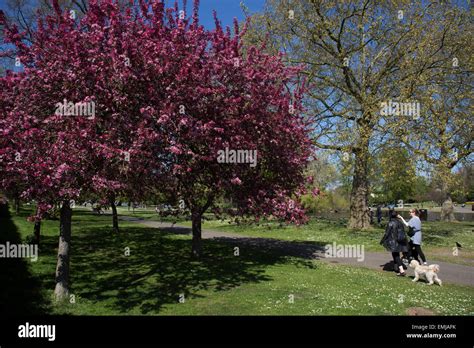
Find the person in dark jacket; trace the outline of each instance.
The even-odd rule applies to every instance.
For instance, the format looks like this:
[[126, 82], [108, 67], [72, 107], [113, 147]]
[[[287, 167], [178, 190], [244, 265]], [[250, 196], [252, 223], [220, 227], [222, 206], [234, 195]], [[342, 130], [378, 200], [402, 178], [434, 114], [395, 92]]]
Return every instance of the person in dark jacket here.
[[380, 204], [377, 207], [376, 213], [377, 219], [377, 221], [379, 225], [381, 224], [382, 216], [382, 208]]
[[418, 257], [419, 255], [423, 261], [423, 265], [427, 265], [426, 258], [421, 248], [422, 238], [421, 225], [420, 214], [418, 209], [410, 209], [410, 214], [411, 218], [407, 223], [403, 217], [399, 215], [398, 217], [406, 227], [413, 229], [413, 234], [410, 239], [409, 244], [409, 255], [419, 262]]
[[392, 253], [393, 260], [399, 271], [397, 275], [404, 276], [405, 274], [403, 264], [400, 257], [400, 253], [408, 253], [408, 245], [403, 223], [397, 218], [398, 214], [392, 209], [389, 213], [389, 221], [386, 228], [385, 233], [383, 237], [380, 242], [386, 249]]

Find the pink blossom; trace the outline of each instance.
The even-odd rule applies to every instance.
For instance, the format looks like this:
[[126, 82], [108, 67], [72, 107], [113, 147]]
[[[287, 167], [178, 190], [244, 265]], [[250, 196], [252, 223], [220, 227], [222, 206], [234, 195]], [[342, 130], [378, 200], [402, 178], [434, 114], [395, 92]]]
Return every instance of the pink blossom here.
[[234, 177], [236, 178], [231, 179], [231, 183], [235, 185], [241, 185], [242, 183], [242, 182], [238, 177]]
[[178, 155], [182, 154], [182, 150], [176, 146], [171, 146], [169, 149], [171, 153]]

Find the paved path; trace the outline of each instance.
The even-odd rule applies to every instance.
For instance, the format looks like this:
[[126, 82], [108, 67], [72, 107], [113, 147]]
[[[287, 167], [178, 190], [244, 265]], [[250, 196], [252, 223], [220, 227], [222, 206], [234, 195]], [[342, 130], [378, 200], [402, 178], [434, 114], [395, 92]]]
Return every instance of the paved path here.
[[[380, 270], [393, 270], [393, 264], [389, 263], [391, 260], [391, 255], [387, 252], [364, 252], [364, 261], [358, 261], [357, 258], [326, 258], [323, 247], [312, 243], [308, 243], [291, 241], [286, 241], [270, 238], [249, 237], [240, 234], [202, 229], [202, 235], [203, 239], [216, 239], [228, 242], [238, 243], [240, 245], [250, 245], [258, 248], [262, 250], [274, 250], [293, 256], [311, 259], [319, 259], [327, 262], [343, 264]], [[436, 263], [440, 265], [440, 270], [439, 277], [444, 282], [465, 285], [474, 287], [474, 267], [433, 260], [431, 263]], [[158, 228], [179, 234], [191, 234], [191, 228], [186, 226], [164, 222], [151, 221], [133, 217], [121, 216], [121, 220], [139, 223], [147, 227]], [[413, 270], [408, 267], [408, 276], [413, 275]]]

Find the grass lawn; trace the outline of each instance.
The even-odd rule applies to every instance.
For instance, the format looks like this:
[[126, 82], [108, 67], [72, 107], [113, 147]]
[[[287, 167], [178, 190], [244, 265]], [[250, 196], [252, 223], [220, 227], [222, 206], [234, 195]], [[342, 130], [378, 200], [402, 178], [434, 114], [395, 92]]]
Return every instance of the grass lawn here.
[[[53, 305], [50, 300], [53, 292], [58, 236], [58, 221], [44, 221], [42, 228], [43, 237], [38, 262], [13, 259], [0, 260], [8, 266], [0, 268], [0, 308], [10, 314], [42, 313], [84, 315], [320, 315], [404, 315], [410, 307], [421, 307], [436, 314], [459, 315], [474, 315], [474, 288], [456, 285], [432, 286], [411, 283], [410, 278], [400, 279], [390, 272], [383, 272], [285, 256], [274, 251], [261, 250], [246, 246], [240, 247], [240, 256], [234, 256], [234, 244], [209, 240], [203, 241], [205, 256], [197, 261], [190, 257], [190, 236], [176, 235], [130, 223], [121, 222], [121, 235], [111, 234], [111, 216], [97, 216], [85, 211], [75, 210], [73, 216], [71, 278], [71, 293], [75, 295], [75, 304]], [[28, 211], [22, 210], [22, 215], [0, 220], [1, 238], [13, 241], [25, 240], [32, 232], [33, 224], [25, 221]], [[257, 227], [244, 234], [259, 233]], [[125, 256], [125, 247], [130, 248], [130, 256]], [[285, 231], [290, 234], [292, 230], [278, 230], [279, 236]], [[335, 236], [340, 227], [333, 226]], [[178, 302], [184, 294], [184, 303]]]
[[[311, 219], [307, 225], [299, 226], [281, 226], [276, 223], [268, 223], [264, 225], [238, 225], [229, 221], [213, 220], [204, 220], [203, 228], [219, 231], [236, 233], [252, 237], [274, 238], [289, 241], [309, 242], [324, 245], [335, 242], [339, 244], [363, 244], [366, 251], [382, 252], [386, 251], [379, 243], [384, 232], [383, 228], [377, 227], [364, 231], [353, 231], [346, 228], [346, 221], [342, 220], [337, 221], [321, 219]], [[423, 222], [423, 249], [428, 260], [432, 258], [437, 260], [474, 266], [474, 222]], [[120, 214], [134, 216], [149, 220], [160, 220], [156, 213], [146, 209], [136, 210], [134, 214], [123, 209]], [[455, 257], [452, 253], [456, 242], [460, 243], [463, 247]], [[179, 220], [180, 224], [191, 227], [191, 221]]]
[[[227, 221], [212, 220], [204, 222], [203, 228], [232, 232], [257, 237], [263, 237], [287, 240], [316, 242], [322, 245], [334, 242], [341, 244], [363, 244], [366, 251], [386, 251], [383, 247], [379, 245], [380, 240], [384, 233], [384, 229], [377, 227], [364, 231], [354, 231], [347, 229], [345, 221], [318, 220], [313, 219], [306, 225], [298, 227], [294, 226], [285, 226], [281, 227], [277, 224], [270, 224], [266, 226], [244, 225], [239, 226]], [[438, 260], [474, 266], [474, 222], [423, 222], [423, 249], [427, 258], [434, 257]], [[456, 257], [452, 253], [456, 241], [464, 246]], [[191, 227], [191, 222], [184, 223]]]

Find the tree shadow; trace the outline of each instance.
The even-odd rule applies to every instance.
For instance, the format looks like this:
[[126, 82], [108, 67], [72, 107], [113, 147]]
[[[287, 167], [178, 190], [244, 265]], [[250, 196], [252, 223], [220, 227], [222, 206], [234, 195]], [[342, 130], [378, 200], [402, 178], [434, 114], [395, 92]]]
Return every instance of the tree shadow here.
[[[113, 234], [108, 227], [96, 228], [84, 229], [73, 237], [73, 251], [71, 269], [73, 293], [94, 302], [106, 301], [108, 306], [121, 313], [158, 314], [164, 305], [178, 303], [182, 294], [186, 299], [201, 297], [200, 290], [225, 291], [246, 283], [257, 283], [272, 280], [266, 273], [267, 266], [291, 262], [300, 267], [315, 267], [310, 260], [297, 258], [288, 259], [288, 250], [269, 246], [265, 248], [246, 239], [232, 240], [207, 239], [203, 241], [203, 255], [199, 260], [191, 257], [191, 240], [183, 236], [184, 230], [179, 229], [177, 234], [169, 230], [143, 227], [127, 227], [125, 233]], [[237, 245], [240, 249], [237, 257], [234, 249]], [[130, 256], [125, 256], [127, 247], [130, 251]]]
[[264, 238], [260, 237], [256, 238], [246, 237], [239, 238], [223, 237], [216, 237], [211, 240], [228, 243], [240, 248], [245, 247], [249, 247], [260, 252], [277, 253], [283, 255], [297, 257], [305, 259], [321, 259], [325, 250], [325, 245], [330, 244], [326, 242], [313, 241], [309, 242], [300, 242], [280, 240], [272, 238]]
[[[19, 258], [6, 258], [0, 257], [0, 317], [8, 317], [30, 315], [39, 315], [48, 313], [49, 309], [49, 302], [45, 300], [43, 293], [41, 292], [42, 286], [41, 280], [30, 273], [28, 263], [32, 261]], [[13, 221], [7, 205], [0, 205], [0, 210], [2, 210], [0, 216], [0, 244], [5, 246], [7, 241], [11, 244], [19, 244], [23, 243], [19, 232]]]

